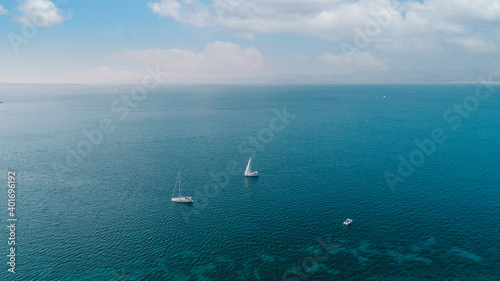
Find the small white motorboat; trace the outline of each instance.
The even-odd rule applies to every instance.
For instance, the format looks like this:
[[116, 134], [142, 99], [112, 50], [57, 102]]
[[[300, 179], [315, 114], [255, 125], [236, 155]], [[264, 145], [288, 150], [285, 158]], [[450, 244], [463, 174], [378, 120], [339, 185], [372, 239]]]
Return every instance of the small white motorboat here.
[[345, 226], [347, 226], [351, 224], [353, 220], [352, 219], [348, 219], [342, 224]]

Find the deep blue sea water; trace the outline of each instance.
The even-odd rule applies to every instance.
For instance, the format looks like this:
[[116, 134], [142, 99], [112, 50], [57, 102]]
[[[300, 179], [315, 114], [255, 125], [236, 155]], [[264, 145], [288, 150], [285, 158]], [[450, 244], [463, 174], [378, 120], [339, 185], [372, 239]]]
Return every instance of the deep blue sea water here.
[[[143, 101], [128, 100], [132, 86], [0, 86], [0, 117], [2, 128], [0, 143], [0, 180], [7, 186], [7, 169], [17, 171], [16, 275], [7, 272], [8, 230], [1, 231], [1, 280], [389, 280], [500, 280], [500, 148], [500, 88], [496, 85], [490, 96], [481, 100], [472, 98], [478, 85], [223, 85], [163, 86], [148, 92]], [[416, 142], [432, 138], [432, 131], [441, 129], [447, 139], [419, 160]], [[409, 161], [410, 154], [416, 162], [413, 173], [390, 187], [384, 175], [390, 172], [399, 177], [400, 156]], [[194, 196], [193, 205], [174, 204], [170, 200], [178, 170], [182, 173], [183, 194]], [[465, 101], [469, 110], [467, 118], [453, 112], [443, 117], [447, 110]], [[241, 176], [251, 155], [253, 167], [261, 176], [249, 179]], [[7, 192], [0, 194], [1, 220], [7, 225]], [[341, 224], [348, 217], [355, 221], [347, 228]], [[93, 135], [93, 144], [86, 136]]]

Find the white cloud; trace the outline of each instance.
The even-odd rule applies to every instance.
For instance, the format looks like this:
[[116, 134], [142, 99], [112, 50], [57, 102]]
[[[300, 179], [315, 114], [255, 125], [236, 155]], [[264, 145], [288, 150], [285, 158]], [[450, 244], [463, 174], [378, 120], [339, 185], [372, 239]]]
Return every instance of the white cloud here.
[[182, 22], [198, 27], [203, 27], [207, 22], [210, 17], [210, 13], [206, 7], [200, 3], [188, 0], [184, 0], [184, 6], [175, 0], [161, 0], [161, 2], [149, 2], [147, 5], [153, 12], [157, 14], [161, 17], [170, 17], [177, 21]]
[[215, 42], [206, 44], [203, 51], [196, 53], [190, 50], [174, 49], [156, 49], [134, 50], [127, 49], [118, 51], [109, 55], [109, 59], [120, 60], [126, 60], [142, 66], [147, 65], [158, 65], [163, 73], [167, 73], [169, 77], [203, 76], [243, 76], [251, 74], [260, 69], [264, 66], [263, 57], [261, 53], [255, 48], [243, 48], [236, 44], [227, 42], [215, 41]]
[[329, 64], [334, 73], [345, 73], [357, 71], [384, 71], [389, 69], [389, 66], [385, 63], [379, 60], [367, 52], [357, 53], [350, 51], [342, 55], [333, 55], [329, 53], [325, 53], [317, 59]]
[[435, 19], [451, 23], [460, 24], [487, 22], [494, 22], [500, 20], [500, 2], [488, 0], [479, 0], [475, 1], [467, 0], [428, 0], [422, 3], [415, 1], [407, 1], [405, 10], [412, 11], [421, 15], [428, 20], [431, 20], [430, 16], [434, 16]]
[[47, 0], [25, 0], [16, 8], [20, 11], [20, 16], [15, 19], [18, 22], [23, 25], [33, 25], [43, 27], [49, 27], [62, 22], [71, 18], [71, 14], [66, 13], [62, 10], [57, 8], [51, 1]]
[[8, 13], [8, 10], [1, 5], [0, 6], [0, 15], [4, 15]]
[[461, 47], [467, 51], [474, 52], [497, 52], [498, 50], [497, 45], [492, 41], [485, 41], [481, 39], [477, 38], [471, 38], [468, 37], [464, 38], [451, 38], [446, 40], [446, 42], [457, 45]]
[[[152, 11], [162, 17], [168, 17], [183, 23], [199, 27], [219, 26], [226, 28], [232, 33], [252, 40], [258, 34], [291, 33], [328, 39], [337, 42], [355, 43], [357, 29], [367, 33], [372, 32], [370, 43], [374, 48], [403, 52], [417, 52], [423, 54], [437, 54], [441, 52], [446, 40], [457, 36], [476, 37], [484, 41], [488, 38], [497, 38], [491, 33], [498, 29], [500, 20], [500, 2], [487, 0], [472, 1], [468, 0], [431, 0], [421, 1], [411, 0], [403, 2], [384, 0], [289, 0], [217, 1], [183, 0], [162, 0], [158, 2], [152, 2], [148, 4]], [[236, 3], [233, 7], [229, 3]], [[476, 31], [479, 26], [481, 31]]]
[[88, 70], [76, 69], [64, 72], [63, 74], [66, 82], [75, 83], [135, 83], [140, 82], [144, 75], [138, 72], [125, 70], [121, 70], [119, 71], [107, 66], [101, 66], [94, 69]]

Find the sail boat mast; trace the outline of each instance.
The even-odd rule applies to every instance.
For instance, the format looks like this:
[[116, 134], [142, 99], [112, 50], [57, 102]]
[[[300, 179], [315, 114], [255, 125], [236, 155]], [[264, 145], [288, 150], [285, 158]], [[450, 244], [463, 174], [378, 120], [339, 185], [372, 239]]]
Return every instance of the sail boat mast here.
[[180, 186], [180, 170], [178, 173], [178, 176], [175, 183], [171, 198], [174, 198], [175, 190], [175, 189], [177, 186], [178, 183], [179, 185], [179, 197], [181, 196], [180, 193], [181, 195]]
[[172, 194], [171, 198], [174, 198], [175, 190], [177, 184], [177, 180], [176, 180]]
[[[180, 172], [179, 170], [178, 175], [177, 180], [176, 180], [174, 188], [172, 195], [171, 201], [175, 202], [184, 203], [192, 203], [193, 201], [192, 197], [190, 196], [182, 196], [181, 193], [181, 183], [180, 176]], [[176, 185], [179, 184], [179, 195], [178, 197], [174, 197]]]
[[181, 187], [180, 174], [180, 170], [178, 173], [179, 188], [179, 197], [181, 197]]

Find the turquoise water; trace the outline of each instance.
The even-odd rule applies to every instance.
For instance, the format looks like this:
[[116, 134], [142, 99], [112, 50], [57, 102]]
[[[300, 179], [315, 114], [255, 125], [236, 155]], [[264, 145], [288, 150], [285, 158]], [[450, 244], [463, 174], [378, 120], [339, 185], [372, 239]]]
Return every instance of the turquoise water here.
[[[7, 169], [17, 171], [16, 275], [7, 272], [7, 229], [2, 232], [4, 268], [0, 274], [0, 280], [413, 280], [500, 280], [500, 194], [499, 189], [500, 90], [497, 86], [488, 98], [472, 100], [477, 85], [260, 85], [244, 86], [211, 85], [207, 86], [162, 86], [137, 99], [127, 99], [133, 86], [0, 86], [2, 132], [0, 143], [0, 165], [4, 174], [1, 178], [7, 184]], [[414, 157], [421, 151], [415, 143], [431, 138], [435, 129], [440, 129], [447, 138], [422, 160]], [[183, 195], [194, 196], [193, 205], [174, 204], [169, 200], [178, 171], [182, 173]], [[414, 158], [413, 174], [403, 177], [398, 171], [402, 158], [408, 161], [411, 154]], [[465, 99], [469, 110], [467, 119], [456, 113], [444, 114]], [[251, 155], [253, 167], [261, 176], [250, 179], [241, 177]], [[386, 179], [388, 172], [400, 178], [391, 188]], [[7, 195], [4, 191], [4, 209], [2, 221], [7, 224]], [[355, 221], [347, 228], [341, 224], [348, 217]]]

